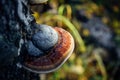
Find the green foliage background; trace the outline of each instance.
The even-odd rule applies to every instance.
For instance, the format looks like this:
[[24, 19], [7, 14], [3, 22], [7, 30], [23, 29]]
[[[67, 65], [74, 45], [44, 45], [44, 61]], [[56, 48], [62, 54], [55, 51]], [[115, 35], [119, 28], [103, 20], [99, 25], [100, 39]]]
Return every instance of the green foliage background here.
[[[106, 66], [103, 62], [104, 57], [100, 56], [102, 55], [98, 53], [101, 52], [102, 52], [104, 56], [108, 56], [109, 54], [106, 49], [105, 49], [101, 47], [96, 48], [93, 43], [88, 45], [86, 43], [87, 41], [88, 40], [82, 37], [88, 37], [90, 36], [90, 32], [89, 29], [84, 29], [82, 26], [82, 22], [77, 19], [76, 11], [83, 10], [85, 11], [84, 15], [89, 19], [94, 15], [98, 17], [100, 17], [101, 21], [105, 24], [111, 29], [114, 34], [114, 41], [117, 45], [115, 46], [120, 47], [120, 15], [119, 17], [120, 11], [120, 1], [118, 0], [49, 0], [47, 3], [39, 5], [35, 5], [31, 6], [33, 11], [34, 11], [34, 14], [33, 14], [36, 19], [36, 22], [40, 24], [46, 24], [55, 27], [61, 27], [69, 31], [73, 36], [75, 40], [75, 44], [76, 44], [74, 51], [72, 55], [66, 63], [58, 70], [54, 72], [48, 74], [40, 75], [43, 80], [116, 80], [116, 78], [115, 77], [118, 69], [114, 72], [115, 69], [120, 65], [116, 64], [117, 62], [112, 61], [107, 64], [110, 64]], [[106, 70], [111, 70], [112, 68], [111, 74]]]

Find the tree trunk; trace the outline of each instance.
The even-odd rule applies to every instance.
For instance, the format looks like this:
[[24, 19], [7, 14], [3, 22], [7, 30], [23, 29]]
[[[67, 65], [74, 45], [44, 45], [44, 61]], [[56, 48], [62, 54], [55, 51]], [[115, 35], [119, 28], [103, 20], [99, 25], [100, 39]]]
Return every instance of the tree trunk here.
[[0, 0], [0, 79], [3, 80], [39, 80], [38, 74], [35, 74], [25, 70], [16, 66], [16, 61], [17, 63], [20, 47], [21, 46], [20, 41], [21, 39], [25, 39], [30, 37], [32, 33], [31, 25], [35, 23], [34, 19], [28, 6], [29, 1], [27, 0]]

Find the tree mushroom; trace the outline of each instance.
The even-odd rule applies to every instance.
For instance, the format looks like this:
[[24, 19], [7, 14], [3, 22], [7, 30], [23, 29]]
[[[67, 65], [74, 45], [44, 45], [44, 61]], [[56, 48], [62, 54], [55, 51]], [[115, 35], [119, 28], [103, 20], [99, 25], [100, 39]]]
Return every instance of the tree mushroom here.
[[56, 27], [54, 28], [51, 27], [46, 25], [39, 25], [39, 29], [36, 33], [32, 35], [31, 40], [28, 40], [25, 44], [23, 49], [20, 55], [22, 59], [21, 63], [23, 67], [24, 68], [30, 71], [37, 73], [48, 73], [56, 70], [60, 67], [61, 67], [62, 64], [66, 62], [65, 61], [69, 58], [73, 51], [74, 47], [74, 42], [73, 38], [70, 33], [61, 28]]

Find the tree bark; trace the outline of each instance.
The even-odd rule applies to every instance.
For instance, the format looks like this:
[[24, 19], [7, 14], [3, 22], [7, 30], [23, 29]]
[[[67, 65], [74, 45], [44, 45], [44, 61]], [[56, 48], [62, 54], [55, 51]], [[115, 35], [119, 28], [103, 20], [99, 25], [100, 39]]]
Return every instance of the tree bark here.
[[32, 13], [29, 8], [28, 5], [29, 1], [27, 0], [1, 0], [0, 3], [0, 79], [3, 80], [39, 80], [38, 74], [35, 74], [25, 70], [16, 66], [16, 63], [18, 59], [19, 51], [21, 45], [20, 42], [21, 39], [29, 39], [33, 31], [31, 26], [36, 22], [31, 14]]

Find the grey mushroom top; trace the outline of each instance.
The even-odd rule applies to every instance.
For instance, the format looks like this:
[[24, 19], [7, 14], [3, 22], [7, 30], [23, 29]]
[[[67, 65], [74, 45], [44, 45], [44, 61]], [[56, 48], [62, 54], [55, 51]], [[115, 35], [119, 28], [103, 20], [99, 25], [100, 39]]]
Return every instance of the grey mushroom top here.
[[58, 34], [52, 27], [45, 25], [38, 25], [39, 30], [34, 34], [32, 35], [31, 40], [32, 41], [28, 41], [27, 44], [27, 49], [29, 54], [34, 56], [38, 56], [45, 53], [47, 51], [53, 47], [55, 47], [53, 46], [57, 43], [58, 39]]
[[44, 51], [48, 50], [49, 49], [55, 45], [57, 43], [58, 39], [58, 35], [56, 31], [52, 28], [50, 26], [44, 25], [40, 25], [39, 27], [40, 29], [37, 33], [32, 36], [32, 41], [34, 45], [35, 45], [40, 49]]

